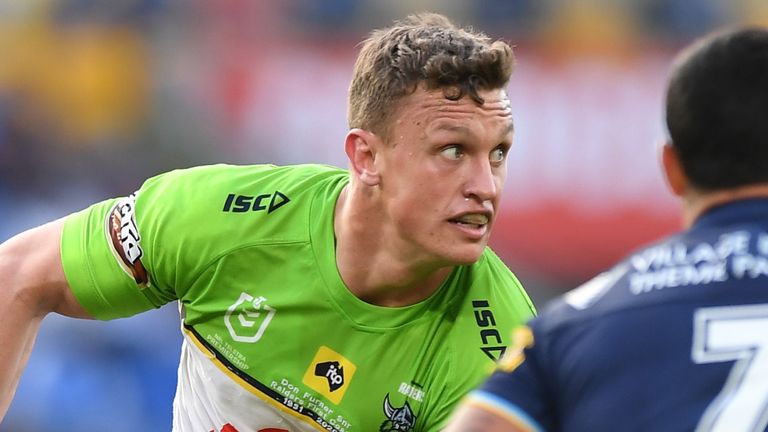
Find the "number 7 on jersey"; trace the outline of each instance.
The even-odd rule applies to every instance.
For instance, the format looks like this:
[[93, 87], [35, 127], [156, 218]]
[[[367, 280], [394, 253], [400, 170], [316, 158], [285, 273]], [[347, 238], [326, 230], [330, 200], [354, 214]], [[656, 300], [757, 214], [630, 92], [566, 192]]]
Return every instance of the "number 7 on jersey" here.
[[692, 357], [693, 361], [698, 364], [729, 361], [735, 361], [723, 388], [715, 399], [708, 406], [698, 424], [695, 432], [763, 431], [768, 423], [768, 304], [702, 308], [695, 311], [694, 318]]

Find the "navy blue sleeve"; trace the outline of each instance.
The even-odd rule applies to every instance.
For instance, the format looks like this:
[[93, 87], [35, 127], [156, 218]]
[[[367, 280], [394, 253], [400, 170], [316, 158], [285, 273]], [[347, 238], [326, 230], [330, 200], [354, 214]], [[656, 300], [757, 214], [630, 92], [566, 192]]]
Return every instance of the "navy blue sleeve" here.
[[488, 410], [502, 415], [525, 429], [535, 431], [552, 430], [553, 406], [544, 361], [547, 357], [544, 341], [537, 328], [537, 318], [530, 322], [533, 337], [532, 344], [526, 342], [527, 347], [513, 346], [499, 365], [499, 367], [483, 385], [469, 396], [473, 404], [483, 406]]

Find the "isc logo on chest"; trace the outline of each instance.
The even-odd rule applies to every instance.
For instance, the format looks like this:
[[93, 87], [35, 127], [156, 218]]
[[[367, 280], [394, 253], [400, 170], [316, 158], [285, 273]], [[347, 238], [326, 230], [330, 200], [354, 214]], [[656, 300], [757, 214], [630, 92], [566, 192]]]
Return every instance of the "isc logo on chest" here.
[[476, 323], [480, 328], [480, 338], [482, 342], [481, 350], [492, 360], [496, 362], [501, 358], [506, 350], [507, 346], [503, 344], [502, 338], [496, 326], [496, 321], [493, 312], [490, 308], [488, 301], [484, 300], [473, 300], [472, 303]]

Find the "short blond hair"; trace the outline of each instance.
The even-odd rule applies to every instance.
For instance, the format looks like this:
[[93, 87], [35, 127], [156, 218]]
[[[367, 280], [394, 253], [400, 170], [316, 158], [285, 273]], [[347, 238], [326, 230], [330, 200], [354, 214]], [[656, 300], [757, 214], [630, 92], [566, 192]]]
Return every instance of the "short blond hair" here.
[[458, 27], [445, 17], [434, 13], [424, 13], [409, 16], [401, 21], [396, 21], [391, 27], [373, 31], [363, 43], [355, 65], [348, 96], [348, 123], [350, 128], [362, 128], [387, 138], [390, 121], [400, 99], [412, 93], [422, 82], [428, 90], [443, 89], [446, 99], [457, 100], [467, 95], [478, 104], [484, 103], [477, 90], [498, 89], [506, 86], [511, 76], [514, 64], [514, 55], [511, 47], [503, 41], [493, 41], [485, 34]]

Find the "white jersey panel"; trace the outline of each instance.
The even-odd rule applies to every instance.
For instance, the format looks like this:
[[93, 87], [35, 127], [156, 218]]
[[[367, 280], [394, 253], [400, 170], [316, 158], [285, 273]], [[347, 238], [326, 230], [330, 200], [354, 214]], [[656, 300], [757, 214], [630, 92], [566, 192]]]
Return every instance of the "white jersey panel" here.
[[312, 432], [318, 430], [314, 426], [293, 418], [288, 414], [279, 411], [222, 371], [212, 358], [197, 347], [187, 334], [184, 334], [178, 377], [177, 390], [173, 405], [174, 417], [172, 432], [261, 432], [265, 430], [272, 432], [284, 431], [291, 432]]

